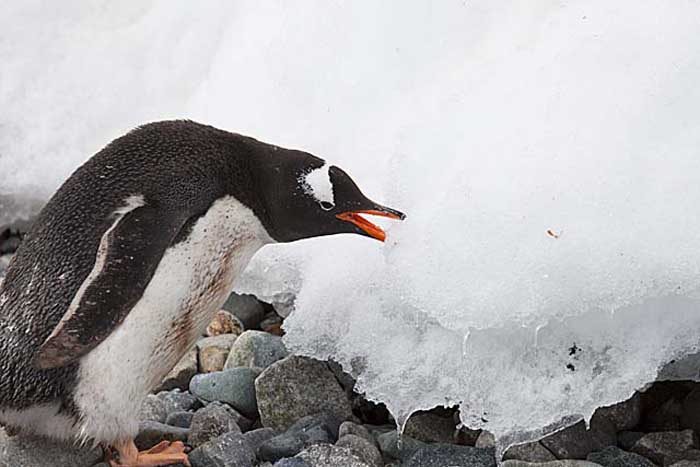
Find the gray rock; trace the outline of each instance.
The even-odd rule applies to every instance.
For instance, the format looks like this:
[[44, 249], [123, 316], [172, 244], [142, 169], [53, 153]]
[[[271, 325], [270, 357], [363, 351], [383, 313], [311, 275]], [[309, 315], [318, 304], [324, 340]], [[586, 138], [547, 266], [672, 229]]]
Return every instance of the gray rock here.
[[245, 433], [244, 436], [253, 450], [257, 454], [258, 451], [262, 443], [276, 436], [276, 432], [270, 428], [257, 428], [259, 429], [252, 430]]
[[366, 438], [352, 434], [348, 434], [339, 438], [335, 445], [335, 446], [347, 448], [360, 459], [369, 465], [375, 467], [383, 467], [382, 455], [373, 442], [368, 441]]
[[136, 446], [141, 450], [145, 450], [150, 448], [164, 440], [171, 441], [187, 441], [190, 430], [186, 428], [177, 427], [154, 421], [142, 421], [139, 425], [139, 432], [135, 440]]
[[223, 334], [200, 339], [197, 343], [199, 366], [199, 373], [206, 373], [223, 370], [231, 348], [238, 337], [236, 334]]
[[312, 466], [301, 458], [294, 457], [290, 458], [285, 458], [280, 460], [274, 464], [274, 467], [310, 467]]
[[254, 295], [240, 295], [233, 292], [225, 302], [222, 308], [233, 313], [243, 325], [244, 329], [254, 329], [258, 327], [260, 323], [264, 318], [266, 313], [264, 304], [258, 300]]
[[372, 435], [367, 428], [363, 425], [357, 424], [351, 421], [345, 421], [340, 425], [338, 433], [338, 437], [341, 438], [346, 435], [355, 435], [364, 438], [376, 446], [376, 441]]
[[610, 406], [601, 407], [596, 410], [591, 420], [591, 427], [595, 427], [600, 420], [604, 419], [610, 422], [616, 432], [633, 430], [640, 422], [641, 416], [641, 397], [639, 393], [635, 393], [630, 399]]
[[551, 461], [555, 461], [556, 457], [539, 442], [538, 441], [512, 446], [504, 453], [503, 460], [518, 460], [535, 463], [539, 463]]
[[225, 368], [246, 367], [251, 367], [266, 368], [272, 364], [286, 357], [289, 353], [283, 343], [281, 337], [262, 331], [249, 330], [242, 333], [232, 346], [225, 364]]
[[665, 465], [667, 458], [672, 457], [676, 458], [684, 452], [698, 447], [698, 442], [697, 438], [692, 430], [684, 430], [675, 432], [659, 432], [649, 433], [640, 438], [633, 446], [631, 451], [639, 454], [650, 459], [654, 462], [660, 465]]
[[169, 414], [180, 411], [187, 411], [199, 408], [201, 405], [195, 396], [186, 391], [182, 391], [179, 389], [175, 389], [170, 391], [163, 391], [156, 394], [156, 397], [160, 399], [163, 403], [167, 414]]
[[350, 449], [323, 444], [314, 445], [306, 449], [296, 456], [304, 461], [311, 467], [372, 467], [356, 456]]
[[558, 460], [545, 462], [541, 463], [529, 462], [518, 460], [508, 460], [501, 463], [501, 467], [600, 467], [600, 465], [596, 463], [584, 460]]
[[680, 421], [683, 428], [693, 429], [695, 433], [700, 433], [700, 386], [689, 393], [682, 402], [682, 412], [680, 417]]
[[283, 432], [297, 420], [305, 416], [320, 412], [331, 413], [341, 420], [352, 419], [350, 404], [342, 388], [324, 362], [297, 356], [290, 356], [273, 364], [260, 374], [255, 383], [259, 410], [262, 424]]
[[597, 451], [609, 446], [613, 446], [617, 445], [617, 430], [611, 419], [601, 416], [591, 420], [590, 427], [588, 431], [589, 432], [592, 444], [592, 450]]
[[190, 349], [168, 374], [159, 387], [157, 391], [166, 391], [176, 389], [187, 390], [191, 379], [197, 372], [198, 367], [197, 356], [197, 352], [196, 348]]
[[426, 443], [416, 440], [407, 436], [401, 436], [401, 445], [399, 448], [398, 437], [398, 433], [394, 430], [381, 434], [376, 438], [381, 452], [388, 457], [392, 459], [399, 459], [404, 460], [409, 458], [418, 450], [426, 446]]
[[629, 431], [618, 432], [617, 437], [618, 445], [624, 450], [629, 451], [640, 438], [644, 436], [645, 433], [641, 432]]
[[273, 334], [282, 336], [283, 334], [281, 327], [283, 319], [274, 311], [266, 314], [265, 318], [261, 321], [259, 325], [261, 330]]
[[165, 421], [167, 425], [184, 428], [190, 428], [191, 424], [194, 413], [186, 411], [177, 411], [168, 415]]
[[277, 436], [271, 438], [261, 443], [258, 450], [258, 454], [262, 460], [275, 461], [287, 457], [291, 457], [297, 454], [305, 448], [315, 444], [323, 443], [332, 444], [337, 440], [340, 421], [331, 414], [320, 414], [304, 417], [296, 422], [285, 432]]
[[188, 440], [189, 444], [194, 447], [200, 446], [214, 438], [229, 432], [237, 433], [241, 433], [241, 428], [236, 424], [237, 415], [233, 409], [223, 404], [214, 402], [197, 411], [193, 416], [190, 428], [190, 434]]
[[404, 463], [405, 467], [442, 467], [449, 466], [472, 467], [495, 467], [496, 465], [493, 449], [441, 444], [433, 444], [419, 449]]
[[659, 406], [649, 411], [644, 418], [643, 431], [652, 431], [656, 432], [667, 431], [677, 431], [681, 429], [681, 417], [683, 410], [681, 402], [674, 399], [669, 399]]
[[669, 467], [700, 467], [700, 461], [696, 460], [684, 460], [671, 464], [671, 466]]
[[139, 414], [139, 420], [145, 421], [149, 420], [164, 423], [168, 415], [168, 412], [164, 401], [155, 395], [149, 394], [144, 400], [141, 406]]
[[64, 443], [45, 438], [26, 435], [21, 435], [10, 437], [5, 433], [4, 429], [0, 429], [0, 465], [10, 467], [52, 467], [65, 466], [86, 467], [98, 463], [103, 457], [102, 449], [85, 447], [80, 448], [70, 443]]
[[586, 456], [594, 449], [594, 442], [590, 433], [586, 430], [585, 423], [582, 421], [552, 434], [541, 440], [540, 443], [559, 459], [586, 459]]
[[655, 464], [648, 459], [644, 457], [634, 453], [624, 451], [616, 447], [610, 446], [601, 451], [592, 453], [588, 455], [587, 459], [605, 467], [654, 467]]
[[232, 368], [223, 371], [197, 375], [190, 381], [190, 392], [204, 401], [220, 401], [229, 404], [248, 418], [257, 418], [257, 406], [255, 381], [260, 371], [252, 368]]
[[664, 461], [665, 465], [671, 465], [683, 461], [700, 462], [700, 450], [696, 449], [692, 449], [676, 454], [672, 454], [666, 457]]
[[454, 439], [454, 435], [456, 430], [456, 426], [452, 418], [445, 418], [429, 412], [418, 412], [411, 415], [405, 427], [404, 434], [418, 440], [430, 443], [452, 443]]
[[214, 318], [207, 327], [206, 332], [206, 336], [215, 336], [228, 334], [231, 335], [240, 335], [243, 331], [243, 325], [233, 314], [226, 310], [219, 310], [216, 314]]
[[230, 432], [214, 438], [193, 450], [189, 455], [189, 459], [192, 467], [252, 467], [255, 460], [255, 455], [252, 449], [247, 442], [242, 434], [234, 432]]

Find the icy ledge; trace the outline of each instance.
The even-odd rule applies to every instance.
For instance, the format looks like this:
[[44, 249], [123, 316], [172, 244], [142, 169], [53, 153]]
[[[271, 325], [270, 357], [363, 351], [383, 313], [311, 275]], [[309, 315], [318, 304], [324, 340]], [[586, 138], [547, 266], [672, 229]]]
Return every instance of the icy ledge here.
[[[374, 401], [385, 403], [401, 428], [413, 412], [439, 406], [459, 406], [464, 425], [487, 430], [495, 434], [499, 452], [511, 445], [536, 439], [582, 419], [588, 421], [596, 408], [622, 401], [658, 377], [697, 378], [697, 366], [691, 362], [690, 368], [669, 365], [658, 375], [665, 364], [700, 350], [697, 331], [700, 327], [700, 301], [695, 292], [687, 292], [682, 283], [663, 294], [663, 287], [644, 288], [646, 294], [611, 297], [580, 304], [575, 313], [543, 313], [547, 322], [517, 319], [480, 328], [455, 323], [456, 312], [443, 317], [401, 290], [401, 276], [383, 252], [347, 242], [339, 249], [316, 258], [313, 245], [304, 245], [294, 256], [282, 247], [265, 251], [252, 265], [251, 272], [267, 272], [267, 281], [245, 281], [241, 290], [250, 293], [263, 286], [262, 298], [296, 295], [295, 310], [285, 321], [286, 343], [293, 352], [315, 358], [335, 360], [357, 379], [356, 390]], [[361, 275], [349, 270], [359, 263], [341, 260], [345, 257], [363, 257]], [[290, 280], [294, 275], [290, 256], [296, 258], [298, 281]], [[445, 301], [445, 297], [433, 296], [436, 309]], [[624, 304], [600, 309], [602, 303]], [[465, 324], [470, 314], [465, 305]]]

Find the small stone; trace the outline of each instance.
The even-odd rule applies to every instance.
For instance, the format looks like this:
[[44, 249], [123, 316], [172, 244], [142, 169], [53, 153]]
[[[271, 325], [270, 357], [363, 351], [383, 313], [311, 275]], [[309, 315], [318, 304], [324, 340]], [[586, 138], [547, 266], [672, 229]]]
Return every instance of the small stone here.
[[656, 465], [648, 459], [644, 457], [634, 453], [624, 451], [614, 446], [610, 446], [598, 452], [594, 452], [588, 455], [587, 459], [605, 467], [653, 467]]
[[433, 444], [419, 449], [404, 463], [405, 467], [440, 467], [449, 466], [472, 467], [496, 467], [496, 461], [493, 453], [493, 449], [488, 449], [466, 446], [462, 446], [443, 444]]
[[508, 460], [501, 463], [501, 467], [601, 467], [599, 464], [584, 460], [558, 460], [539, 463], [529, 462], [518, 460]]
[[614, 428], [615, 432], [633, 430], [640, 423], [641, 415], [641, 397], [639, 393], [635, 393], [630, 399], [610, 406], [601, 407], [596, 410], [591, 420], [591, 427], [595, 426], [600, 419], [608, 420]]
[[476, 441], [474, 446], [480, 448], [495, 448], [495, 436], [490, 432], [483, 430], [479, 435]]
[[193, 467], [252, 467], [255, 460], [255, 454], [242, 434], [234, 432], [230, 432], [212, 439], [193, 450], [189, 455], [189, 461]]
[[290, 427], [295, 421], [305, 416], [320, 412], [331, 413], [341, 420], [352, 419], [351, 407], [345, 393], [325, 363], [300, 356], [290, 356], [271, 365], [255, 381], [255, 386], [262, 425], [283, 431]]
[[207, 327], [206, 332], [206, 336], [217, 336], [227, 334], [240, 335], [243, 331], [243, 325], [231, 312], [221, 309], [223, 310], [218, 311], [214, 318]]
[[189, 433], [189, 429], [169, 425], [153, 421], [142, 421], [139, 426], [139, 432], [134, 441], [137, 447], [141, 450], [145, 450], [150, 448], [164, 440], [171, 441], [181, 441], [185, 442], [188, 438]]
[[182, 390], [187, 390], [191, 379], [197, 372], [198, 367], [197, 356], [197, 352], [196, 348], [191, 348], [166, 376], [157, 391], [166, 391], [178, 388]]
[[259, 428], [246, 432], [244, 435], [245, 439], [247, 440], [253, 451], [257, 453], [259, 448], [262, 443], [276, 436], [276, 432], [270, 428]]
[[338, 434], [339, 438], [350, 434], [362, 437], [370, 442], [374, 445], [376, 445], [376, 441], [369, 431], [365, 426], [355, 423], [351, 421], [345, 421], [340, 425]]
[[617, 438], [618, 444], [622, 449], [627, 451], [631, 450], [634, 445], [645, 433], [641, 432], [629, 431], [623, 431], [617, 434]]
[[260, 373], [258, 369], [240, 367], [228, 369], [223, 371], [197, 375], [190, 381], [190, 392], [204, 401], [219, 401], [227, 403], [247, 417], [253, 419], [257, 418], [256, 379]]
[[69, 442], [64, 443], [46, 438], [29, 435], [21, 435], [9, 437], [0, 427], [0, 465], [10, 467], [47, 467], [70, 466], [90, 466], [99, 462], [103, 456], [102, 449], [85, 447], [81, 448]]
[[366, 438], [352, 434], [348, 434], [339, 438], [335, 445], [339, 447], [344, 447], [349, 449], [354, 454], [369, 465], [375, 467], [383, 467], [382, 455], [373, 442], [368, 441]]
[[233, 292], [225, 302], [222, 308], [230, 312], [242, 323], [245, 330], [253, 329], [257, 328], [265, 316], [265, 305], [252, 295], [240, 295]]
[[426, 444], [422, 442], [406, 436], [401, 436], [401, 447], [398, 446], [398, 436], [397, 431], [393, 430], [377, 436], [377, 441], [381, 452], [388, 457], [392, 459], [399, 459], [404, 460], [410, 458], [417, 450], [426, 446]]
[[267, 314], [265, 318], [260, 322], [260, 326], [261, 330], [274, 335], [280, 336], [284, 335], [282, 328], [282, 319], [276, 312], [272, 312]]
[[590, 433], [586, 429], [585, 423], [582, 421], [556, 432], [540, 440], [541, 444], [559, 459], [586, 459], [586, 457], [594, 448], [593, 440]]
[[177, 411], [168, 415], [165, 421], [166, 424], [173, 426], [184, 428], [190, 428], [191, 424], [194, 413], [185, 411]]
[[271, 461], [276, 461], [282, 458], [291, 457], [299, 453], [303, 449], [312, 445], [322, 443], [333, 444], [338, 438], [338, 433], [340, 421], [331, 414], [319, 414], [304, 417], [297, 421], [285, 432], [277, 436], [271, 438], [261, 443], [258, 453], [261, 459]]
[[405, 427], [404, 434], [418, 440], [430, 443], [444, 443], [449, 444], [453, 442], [456, 427], [451, 416], [448, 418], [439, 416], [429, 412], [418, 412], [411, 415]]
[[503, 457], [504, 460], [512, 460], [510, 459], [539, 463], [557, 460], [556, 457], [539, 442], [536, 441], [513, 446], [510, 447], [505, 453]]
[[199, 373], [206, 373], [223, 370], [231, 348], [238, 337], [236, 334], [224, 334], [200, 339], [197, 343], [199, 366]]
[[352, 453], [351, 449], [325, 444], [314, 445], [306, 449], [296, 456], [303, 460], [312, 467], [372, 467]]
[[160, 392], [156, 395], [164, 404], [165, 409], [168, 414], [180, 411], [187, 411], [199, 408], [201, 405], [195, 396], [187, 391], [182, 391], [178, 389], [170, 391], [164, 391]]
[[665, 461], [668, 457], [677, 456], [684, 452], [698, 447], [698, 442], [697, 438], [692, 430], [685, 430], [673, 432], [660, 432], [648, 433], [638, 440], [632, 447], [632, 451], [650, 459], [654, 462], [660, 465], [665, 465]]
[[194, 414], [192, 419], [188, 441], [191, 446], [196, 447], [204, 444], [216, 437], [229, 432], [241, 433], [240, 427], [236, 423], [236, 413], [229, 407], [223, 404], [214, 402], [199, 410]]
[[148, 394], [144, 400], [141, 406], [139, 414], [139, 420], [144, 421], [154, 421], [162, 423], [166, 420], [168, 413], [164, 401], [159, 398], [156, 395]]
[[273, 467], [310, 467], [312, 466], [301, 458], [293, 457], [291, 458], [284, 458], [275, 463]]
[[232, 346], [225, 364], [225, 368], [246, 367], [256, 367], [264, 369], [268, 367], [272, 364], [286, 357], [289, 353], [283, 343], [281, 337], [261, 331], [249, 330], [240, 335], [236, 341]]

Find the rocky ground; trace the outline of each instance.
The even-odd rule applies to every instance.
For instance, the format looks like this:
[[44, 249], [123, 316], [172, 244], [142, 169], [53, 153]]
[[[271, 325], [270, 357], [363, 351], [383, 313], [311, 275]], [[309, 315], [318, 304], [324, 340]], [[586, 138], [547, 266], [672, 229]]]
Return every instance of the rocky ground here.
[[[250, 296], [232, 295], [199, 341], [168, 376], [158, 391], [147, 398], [141, 410], [141, 428], [136, 444], [145, 449], [163, 440], [181, 440], [191, 447], [190, 458], [193, 467], [377, 467], [386, 466], [417, 467], [496, 466], [491, 434], [457, 427], [458, 415], [455, 410], [442, 408], [413, 414], [400, 441], [392, 419], [384, 407], [369, 402], [353, 391], [353, 379], [332, 362], [322, 362], [289, 354], [282, 341], [282, 319], [271, 307]], [[700, 384], [689, 382], [656, 383], [623, 403], [597, 410], [588, 429], [582, 422], [535, 442], [509, 448], [501, 462], [508, 467], [544, 466], [549, 467], [652, 467], [657, 466], [700, 467], [700, 447], [696, 433], [700, 433]], [[31, 437], [9, 436], [0, 430], [0, 467], [106, 466], [101, 448], [78, 448]], [[21, 229], [0, 231], [0, 277], [21, 236]]]

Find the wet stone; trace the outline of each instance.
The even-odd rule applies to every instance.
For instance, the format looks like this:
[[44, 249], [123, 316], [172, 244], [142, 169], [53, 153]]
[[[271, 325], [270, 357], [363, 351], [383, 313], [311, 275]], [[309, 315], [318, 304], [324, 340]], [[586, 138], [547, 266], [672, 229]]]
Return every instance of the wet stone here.
[[339, 447], [349, 448], [352, 453], [372, 467], [383, 467], [382, 455], [373, 442], [368, 441], [366, 438], [352, 434], [348, 434], [339, 438], [335, 445]]
[[611, 447], [606, 448], [601, 451], [592, 453], [588, 455], [587, 459], [603, 466], [604, 467], [654, 467], [655, 464], [648, 459], [640, 455], [622, 450], [616, 447]]
[[431, 443], [453, 443], [456, 427], [451, 416], [447, 418], [428, 412], [418, 412], [411, 415], [405, 427], [404, 434], [420, 441]]
[[237, 415], [234, 410], [224, 404], [218, 403], [211, 403], [196, 412], [192, 419], [188, 441], [191, 446], [196, 447], [201, 445], [216, 437], [229, 432], [241, 433], [240, 427], [236, 424]]
[[242, 323], [245, 330], [253, 329], [257, 328], [265, 316], [265, 305], [252, 295], [240, 295], [233, 292], [224, 303], [223, 308], [231, 313]]
[[258, 450], [259, 455], [262, 460], [275, 461], [287, 457], [292, 457], [304, 449], [315, 444], [323, 443], [332, 444], [337, 440], [340, 421], [331, 414], [322, 414], [304, 417], [292, 425], [288, 430], [281, 434], [262, 442]]
[[590, 433], [586, 429], [585, 423], [582, 421], [563, 429], [541, 440], [540, 443], [559, 459], [586, 459], [586, 456], [594, 449], [594, 442]]
[[149, 449], [163, 440], [171, 441], [187, 441], [190, 429], [186, 428], [182, 428], [153, 421], [142, 421], [139, 426], [139, 432], [134, 441], [137, 447], [141, 450]]
[[190, 381], [190, 392], [204, 401], [218, 401], [227, 403], [247, 417], [252, 419], [257, 418], [257, 404], [255, 386], [255, 381], [259, 373], [259, 369], [245, 368], [231, 368], [223, 371], [197, 375]]
[[289, 353], [283, 343], [281, 337], [268, 333], [260, 331], [250, 330], [241, 334], [232, 346], [225, 364], [225, 368], [244, 367], [255, 367], [264, 369], [268, 367], [272, 364], [286, 357]]
[[522, 461], [539, 463], [557, 460], [555, 456], [538, 441], [512, 446], [506, 451], [503, 457], [504, 460], [522, 460]]
[[302, 417], [320, 412], [332, 414], [342, 421], [352, 418], [351, 408], [344, 391], [324, 362], [297, 356], [290, 356], [271, 365], [255, 381], [255, 386], [262, 425], [281, 431], [285, 430]]
[[440, 467], [449, 466], [472, 467], [496, 467], [496, 462], [493, 449], [464, 446], [441, 444], [432, 444], [419, 449], [404, 463], [405, 467]]
[[312, 446], [299, 453], [297, 457], [303, 460], [311, 467], [373, 467], [354, 455], [350, 449], [324, 444]]
[[165, 421], [166, 424], [173, 426], [184, 428], [190, 428], [191, 424], [194, 413], [186, 411], [177, 411], [168, 415]]
[[193, 467], [252, 467], [255, 461], [255, 454], [242, 434], [234, 432], [230, 432], [212, 439], [193, 450], [189, 455], [189, 459]]
[[677, 457], [684, 452], [698, 447], [698, 441], [695, 433], [691, 430], [684, 430], [673, 432], [658, 432], [646, 434], [637, 441], [632, 447], [632, 451], [650, 459], [654, 462], [660, 465], [664, 465], [669, 457]]

